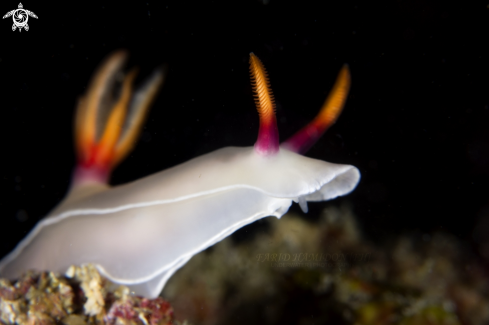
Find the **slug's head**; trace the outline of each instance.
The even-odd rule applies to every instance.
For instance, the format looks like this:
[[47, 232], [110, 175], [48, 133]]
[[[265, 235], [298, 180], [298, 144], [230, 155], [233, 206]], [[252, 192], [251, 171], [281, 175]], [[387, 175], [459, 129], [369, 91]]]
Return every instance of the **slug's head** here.
[[[279, 150], [279, 140], [278, 131], [275, 114], [275, 104], [267, 72], [261, 61], [252, 52], [250, 55], [250, 71], [256, 106], [260, 117], [260, 123], [258, 137], [254, 147], [257, 154], [267, 156], [276, 154]], [[282, 144], [283, 147], [291, 151], [303, 154], [308, 150], [337, 119], [343, 108], [349, 91], [351, 80], [348, 65], [345, 64], [342, 68], [335, 84], [319, 113], [314, 120]]]
[[86, 94], [79, 99], [75, 121], [75, 142], [78, 161], [73, 180], [75, 186], [88, 182], [97, 182], [106, 183], [112, 170], [131, 150], [138, 135], [149, 107], [157, 92], [163, 80], [163, 73], [161, 69], [155, 71], [151, 77], [133, 94], [133, 81], [136, 75], [135, 69], [124, 75], [121, 70], [128, 56], [122, 50], [111, 55], [99, 68], [93, 78]]

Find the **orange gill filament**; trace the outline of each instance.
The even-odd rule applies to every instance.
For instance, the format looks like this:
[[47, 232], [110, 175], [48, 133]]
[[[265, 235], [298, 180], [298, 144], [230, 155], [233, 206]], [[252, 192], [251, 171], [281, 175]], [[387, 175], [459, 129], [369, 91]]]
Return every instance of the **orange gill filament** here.
[[121, 68], [127, 58], [127, 54], [122, 50], [113, 54], [99, 67], [92, 80], [86, 95], [79, 100], [76, 118], [75, 135], [78, 159], [83, 161], [89, 159], [87, 156], [97, 141], [96, 136], [97, 115], [100, 109], [100, 105], [103, 97], [107, 91], [107, 87], [111, 79]]
[[136, 70], [132, 70], [127, 76], [124, 81], [120, 98], [112, 110], [108, 120], [103, 134], [98, 145], [98, 152], [96, 156], [97, 161], [94, 163], [98, 165], [112, 167], [115, 163], [114, 159], [116, 144], [120, 136], [123, 125], [126, 117], [129, 101], [131, 99], [132, 87], [132, 83], [136, 75]]

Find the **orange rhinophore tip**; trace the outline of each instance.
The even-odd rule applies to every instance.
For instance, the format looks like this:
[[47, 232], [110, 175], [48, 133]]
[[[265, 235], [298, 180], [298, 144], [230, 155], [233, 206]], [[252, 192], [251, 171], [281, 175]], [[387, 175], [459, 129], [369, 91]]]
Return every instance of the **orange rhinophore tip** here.
[[349, 68], [347, 64], [345, 64], [340, 71], [334, 86], [315, 119], [282, 144], [283, 146], [289, 150], [300, 153], [305, 153], [338, 118], [344, 106], [350, 88], [351, 80]]
[[121, 73], [122, 68], [127, 56], [125, 52], [120, 51], [111, 55], [100, 67], [95, 74], [86, 95], [79, 99], [75, 123], [75, 140], [78, 162], [74, 177], [74, 183], [78, 184], [87, 181], [106, 182], [112, 169], [129, 153], [137, 138], [145, 116], [156, 93], [163, 80], [163, 72], [159, 68], [136, 93], [132, 93], [133, 81], [136, 75], [136, 70], [133, 70], [125, 76]]
[[251, 80], [256, 106], [259, 114], [260, 122], [258, 138], [255, 144], [255, 151], [262, 155], [267, 155], [275, 153], [279, 150], [278, 132], [275, 114], [275, 104], [273, 95], [266, 70], [259, 58], [252, 53], [250, 53], [250, 70]]

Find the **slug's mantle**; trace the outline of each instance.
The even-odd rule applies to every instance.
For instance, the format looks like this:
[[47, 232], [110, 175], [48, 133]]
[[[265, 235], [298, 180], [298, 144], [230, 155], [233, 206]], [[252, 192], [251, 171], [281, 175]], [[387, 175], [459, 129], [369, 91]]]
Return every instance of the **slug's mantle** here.
[[110, 281], [128, 286], [137, 294], [152, 298], [159, 294], [169, 277], [194, 255], [221, 240], [243, 226], [266, 216], [282, 217], [293, 201], [298, 202], [303, 210], [307, 212], [307, 201], [324, 201], [346, 194], [354, 189], [360, 178], [359, 172], [354, 166], [334, 164], [301, 156], [337, 118], [345, 102], [350, 83], [348, 67], [344, 66], [332, 91], [316, 119], [283, 144], [279, 146], [273, 96], [264, 66], [255, 55], [250, 54], [250, 69], [260, 123], [258, 139], [254, 147], [230, 147], [217, 150], [161, 172], [121, 186], [110, 187], [107, 183], [111, 170], [129, 153], [140, 129], [150, 103], [163, 79], [163, 74], [158, 69], [136, 93], [132, 95], [132, 81], [136, 72], [130, 72], [122, 83], [119, 96], [113, 99], [111, 95], [126, 56], [124, 52], [116, 52], [99, 68], [86, 95], [79, 102], [75, 132], [78, 160], [71, 189], [66, 198], [47, 217], [40, 221], [27, 237], [8, 255], [0, 262], [0, 275], [13, 279], [29, 269], [65, 272], [70, 265], [92, 263]]

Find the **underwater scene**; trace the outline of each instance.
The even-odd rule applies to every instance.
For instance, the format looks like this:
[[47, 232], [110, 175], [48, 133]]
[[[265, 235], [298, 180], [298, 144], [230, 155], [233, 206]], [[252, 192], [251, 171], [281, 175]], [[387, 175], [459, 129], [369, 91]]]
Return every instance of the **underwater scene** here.
[[489, 324], [489, 96], [488, 4], [478, 3], [450, 4], [426, 0], [368, 3], [310, 1], [249, 0], [245, 1], [147, 1], [62, 3], [2, 2], [0, 77], [2, 95], [0, 184], [0, 324], [45, 325], [123, 324], [127, 325], [188, 324], [353, 324], [358, 325]]

